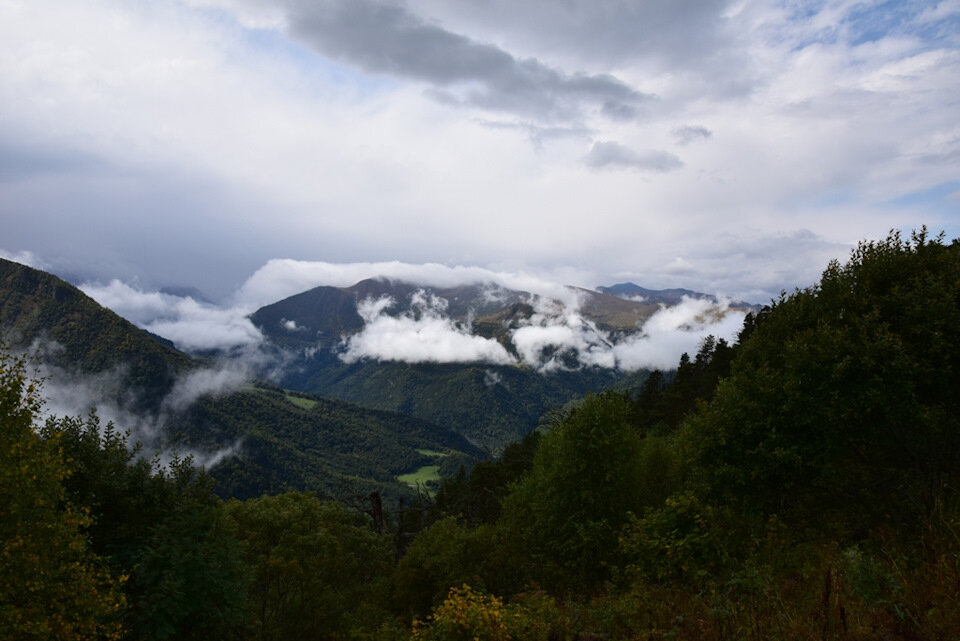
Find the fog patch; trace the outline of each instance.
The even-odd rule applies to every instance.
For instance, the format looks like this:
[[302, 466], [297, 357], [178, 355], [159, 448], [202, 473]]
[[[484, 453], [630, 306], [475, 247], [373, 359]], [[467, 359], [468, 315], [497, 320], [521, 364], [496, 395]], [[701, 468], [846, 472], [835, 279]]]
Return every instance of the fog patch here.
[[611, 350], [612, 345], [606, 333], [598, 329], [595, 324], [582, 316], [579, 311], [579, 303], [567, 304], [556, 301], [534, 300], [535, 314], [525, 321], [524, 325], [511, 332], [511, 339], [524, 363], [543, 372], [547, 372], [570, 368], [572, 362], [579, 365], [612, 368], [617, 365]]
[[0, 258], [40, 270], [48, 270], [50, 267], [31, 251], [10, 252], [0, 248]]
[[237, 391], [250, 381], [252, 377], [248, 369], [243, 363], [229, 362], [226, 367], [214, 369], [203, 369], [194, 371], [178, 379], [171, 390], [163, 400], [162, 407], [165, 411], [182, 412], [188, 408], [201, 397], [216, 397], [226, 395]]
[[58, 416], [86, 416], [95, 411], [102, 424], [112, 423], [119, 432], [125, 434], [128, 448], [140, 443], [145, 457], [156, 458], [164, 467], [174, 458], [192, 457], [193, 465], [210, 469], [238, 451], [241, 445], [240, 439], [221, 447], [187, 446], [171, 441], [170, 428], [194, 402], [203, 397], [225, 395], [236, 391], [249, 381], [250, 365], [237, 361], [223, 363], [219, 366], [187, 372], [175, 381], [170, 391], [162, 400], [157, 411], [150, 412], [138, 408], [139, 399], [135, 386], [130, 382], [128, 368], [123, 365], [98, 373], [78, 373], [52, 364], [48, 358], [62, 352], [63, 347], [53, 341], [35, 342], [27, 352], [37, 358], [37, 375], [42, 381], [41, 397], [45, 400], [39, 419], [43, 421]]
[[484, 369], [484, 378], [483, 382], [486, 387], [490, 388], [502, 383], [502, 376], [498, 372], [488, 369]]

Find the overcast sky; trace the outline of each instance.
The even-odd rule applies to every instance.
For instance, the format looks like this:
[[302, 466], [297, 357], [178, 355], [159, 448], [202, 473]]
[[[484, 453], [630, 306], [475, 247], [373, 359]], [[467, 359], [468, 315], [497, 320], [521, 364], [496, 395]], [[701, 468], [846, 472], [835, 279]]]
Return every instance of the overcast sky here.
[[195, 286], [218, 302], [236, 301], [252, 276], [267, 265], [424, 263], [528, 274], [590, 287], [627, 280], [649, 287], [684, 287], [764, 302], [779, 290], [812, 284], [831, 257], [845, 257], [857, 239], [883, 237], [890, 228], [945, 230], [949, 239], [960, 235], [960, 0], [922, 2], [639, 0], [279, 0], [0, 0], [0, 255], [19, 257], [78, 280], [123, 281], [146, 291], [165, 286]]

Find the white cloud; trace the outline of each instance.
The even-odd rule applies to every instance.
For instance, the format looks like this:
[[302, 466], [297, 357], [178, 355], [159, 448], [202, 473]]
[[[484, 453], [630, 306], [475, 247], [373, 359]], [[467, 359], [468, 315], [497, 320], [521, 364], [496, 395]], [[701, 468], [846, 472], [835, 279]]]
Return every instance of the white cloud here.
[[37, 269], [45, 270], [49, 268], [41, 259], [32, 252], [28, 251], [10, 252], [0, 248], [0, 258], [1, 258]]
[[612, 347], [618, 366], [626, 370], [634, 370], [642, 368], [668, 370], [676, 368], [681, 354], [685, 352], [691, 354], [695, 353], [703, 339], [710, 335], [733, 342], [742, 328], [745, 315], [742, 311], [729, 309], [724, 304], [716, 305], [706, 300], [685, 297], [680, 305], [662, 309], [651, 317], [644, 325], [641, 332], [628, 338]]
[[[333, 263], [384, 262], [513, 265], [521, 256], [533, 273], [564, 265], [602, 277], [622, 272], [657, 274], [666, 280], [646, 285], [705, 289], [716, 282], [733, 295], [756, 291], [767, 297], [823, 269], [821, 252], [793, 252], [794, 264], [786, 270], [770, 255], [753, 254], [737, 260], [698, 260], [693, 252], [715, 244], [713, 239], [763, 239], [807, 229], [825, 242], [843, 244], [925, 224], [958, 237], [960, 226], [942, 202], [887, 207], [884, 203], [955, 180], [960, 141], [956, 134], [955, 88], [960, 80], [955, 0], [920, 6], [915, 3], [821, 3], [802, 12], [776, 2], [679, 2], [665, 9], [642, 3], [531, 0], [457, 3], [411, 0], [402, 6], [417, 20], [502, 50], [516, 61], [535, 59], [565, 78], [613, 76], [636, 92], [657, 94], [630, 120], [609, 119], [601, 107], [584, 109], [566, 129], [580, 135], [527, 140], [538, 119], [497, 115], [503, 127], [488, 127], [492, 114], [481, 105], [455, 109], [423, 96], [424, 82], [323, 56], [289, 38], [284, 10], [252, 0], [29, 2], [0, 2], [0, 213], [7, 246], [27, 249], [59, 266], [84, 267], [102, 280], [139, 274], [145, 284], [194, 284], [218, 297], [271, 257], [322, 258]], [[661, 150], [684, 164], [670, 172], [592, 171], [582, 163], [595, 141], [615, 141], [626, 150]], [[681, 254], [694, 268], [670, 282], [660, 267]], [[866, 11], [882, 29], [864, 39], [854, 15]], [[706, 131], [710, 144], [679, 144]], [[913, 12], [894, 22], [888, 12]]]
[[644, 368], [673, 369], [683, 352], [695, 352], [703, 338], [710, 334], [733, 342], [741, 328], [745, 314], [738, 310], [730, 310], [725, 301], [719, 304], [706, 300], [684, 298], [682, 304], [662, 309], [649, 318], [637, 332], [614, 338], [583, 317], [575, 300], [572, 304], [539, 297], [531, 298], [536, 312], [520, 326], [506, 331], [519, 359], [514, 359], [498, 341], [471, 334], [468, 324], [458, 324], [444, 315], [446, 301], [419, 292], [413, 296], [411, 310], [394, 316], [389, 312], [397, 303], [389, 297], [360, 301], [358, 311], [365, 322], [363, 330], [345, 339], [340, 357], [348, 363], [367, 358], [386, 361], [455, 363], [523, 364], [546, 374], [563, 369], [585, 367], [618, 368], [629, 371]]
[[[241, 444], [240, 440], [215, 449], [190, 447], [172, 444], [169, 429], [178, 419], [178, 415], [201, 397], [225, 394], [235, 391], [248, 380], [245, 366], [236, 362], [225, 362], [219, 367], [191, 371], [176, 381], [156, 412], [145, 412], [136, 408], [138, 400], [132, 392], [124, 365], [105, 372], [77, 374], [52, 365], [42, 361], [39, 374], [43, 377], [42, 396], [45, 402], [41, 419], [58, 416], [85, 416], [94, 409], [103, 426], [112, 422], [117, 430], [129, 433], [127, 440], [129, 446], [139, 443], [148, 459], [157, 454], [161, 465], [167, 465], [174, 454], [181, 457], [192, 456], [194, 465], [210, 469], [238, 451]], [[32, 346], [31, 353], [37, 350], [55, 352], [60, 348], [54, 342]]]
[[177, 380], [173, 387], [164, 399], [162, 407], [166, 410], [177, 412], [185, 410], [200, 398], [222, 396], [239, 390], [253, 378], [252, 372], [242, 361], [224, 361], [220, 367], [203, 369], [192, 371]]
[[468, 328], [459, 326], [449, 319], [442, 316], [445, 305], [436, 299], [430, 300], [422, 296], [414, 301], [415, 312], [406, 313], [396, 317], [390, 316], [384, 312], [394, 303], [390, 298], [368, 299], [358, 303], [358, 311], [366, 323], [363, 330], [347, 338], [341, 358], [349, 363], [364, 358], [401, 361], [413, 363], [431, 362], [440, 363], [467, 363], [511, 364], [515, 362], [503, 346], [494, 340], [472, 335]]
[[[379, 262], [337, 263], [283, 259], [272, 259], [256, 271], [241, 287], [236, 296], [242, 305], [255, 309], [318, 286], [349, 287], [364, 279], [383, 278], [424, 286], [445, 288], [471, 284], [488, 284], [554, 298], [569, 299], [575, 295], [562, 284], [550, 279], [550, 275], [541, 276], [519, 271], [508, 272], [470, 266], [449, 266], [435, 263], [415, 264], [397, 261]], [[581, 278], [585, 276], [569, 273], [565, 275]], [[496, 289], [490, 289], [490, 296], [496, 296]]]
[[106, 285], [88, 283], [80, 286], [84, 292], [99, 303], [141, 327], [174, 342], [180, 348], [186, 350], [226, 349], [238, 346], [251, 346], [260, 343], [264, 337], [247, 317], [251, 310], [241, 307], [222, 308], [198, 302], [191, 297], [183, 297], [156, 292], [146, 292], [115, 279]]

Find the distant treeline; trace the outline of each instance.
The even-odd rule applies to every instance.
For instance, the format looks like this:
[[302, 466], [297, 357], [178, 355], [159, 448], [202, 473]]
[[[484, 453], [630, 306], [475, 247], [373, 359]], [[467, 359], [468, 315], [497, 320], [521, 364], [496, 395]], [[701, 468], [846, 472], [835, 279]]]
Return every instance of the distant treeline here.
[[162, 468], [125, 449], [123, 436], [93, 416], [37, 422], [41, 397], [23, 359], [0, 355], [0, 639], [91, 638], [158, 639], [757, 639], [956, 639], [960, 624], [960, 245], [921, 233], [860, 244], [846, 264], [831, 263], [816, 286], [786, 294], [748, 319], [736, 345], [708, 338], [694, 356], [684, 356], [675, 372], [651, 374], [639, 389], [590, 395], [568, 410], [546, 414], [540, 428], [493, 460], [446, 478], [435, 495], [398, 510], [375, 495], [351, 505], [297, 492], [225, 502], [215, 496], [210, 478], [179, 459]]

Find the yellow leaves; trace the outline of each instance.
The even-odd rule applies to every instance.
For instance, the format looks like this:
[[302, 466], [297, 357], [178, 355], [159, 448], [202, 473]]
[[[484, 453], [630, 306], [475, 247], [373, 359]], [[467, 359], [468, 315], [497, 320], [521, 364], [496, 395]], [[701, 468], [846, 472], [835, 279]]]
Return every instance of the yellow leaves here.
[[509, 641], [513, 638], [508, 630], [508, 618], [504, 611], [502, 599], [492, 595], [486, 595], [476, 592], [466, 584], [459, 588], [452, 588], [443, 603], [435, 609], [430, 621], [426, 623], [415, 621], [413, 629], [413, 639], [427, 641]]

